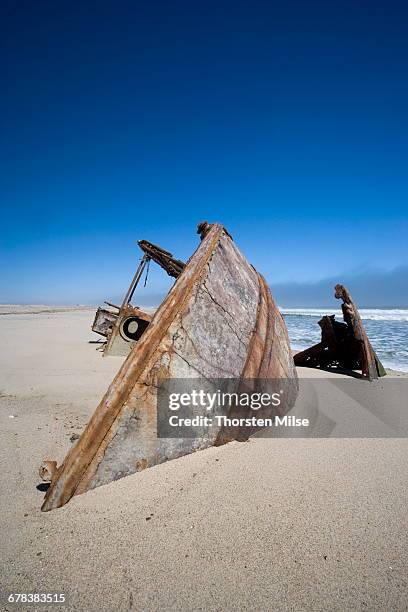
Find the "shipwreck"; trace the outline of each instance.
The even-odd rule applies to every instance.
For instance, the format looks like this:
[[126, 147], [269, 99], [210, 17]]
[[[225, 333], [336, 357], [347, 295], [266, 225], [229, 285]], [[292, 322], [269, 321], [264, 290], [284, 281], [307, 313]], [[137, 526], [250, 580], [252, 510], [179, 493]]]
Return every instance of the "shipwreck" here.
[[342, 284], [336, 284], [334, 297], [342, 300], [342, 310], [344, 322], [336, 321], [334, 315], [325, 315], [318, 323], [321, 328], [321, 342], [295, 355], [294, 359], [296, 366], [302, 366], [320, 368], [337, 368], [350, 371], [360, 370], [363, 378], [373, 380], [386, 375], [385, 370], [369, 341], [357, 308], [348, 290]]
[[138, 285], [146, 269], [146, 280], [151, 260], [157, 264], [170, 276], [177, 279], [185, 267], [184, 261], [175, 259], [171, 253], [156, 245], [145, 240], [139, 240], [138, 244], [143, 254], [134, 276], [120, 306], [105, 301], [107, 307], [98, 307], [92, 326], [92, 331], [106, 338], [103, 351], [104, 355], [127, 355], [146, 330], [152, 319], [152, 315], [131, 303]]
[[124, 362], [76, 444], [50, 476], [51, 483], [41, 509], [47, 511], [64, 505], [73, 496], [152, 466], [210, 446], [248, 438], [251, 432], [243, 431], [239, 427], [229, 429], [215, 428], [211, 435], [192, 438], [159, 438], [157, 434], [157, 388], [160, 380], [189, 379], [231, 379], [238, 388], [247, 381], [275, 379], [284, 391], [284, 400], [271, 414], [282, 416], [294, 405], [298, 391], [298, 382], [285, 324], [265, 280], [246, 260], [223, 225], [203, 223], [197, 227], [202, 241], [189, 260], [177, 273], [176, 281]]

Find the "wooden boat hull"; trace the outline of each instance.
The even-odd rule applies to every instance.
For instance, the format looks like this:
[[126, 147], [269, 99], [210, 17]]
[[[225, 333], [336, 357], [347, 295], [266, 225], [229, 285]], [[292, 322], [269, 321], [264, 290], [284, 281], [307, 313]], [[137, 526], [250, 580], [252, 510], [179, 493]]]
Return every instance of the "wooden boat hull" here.
[[286, 384], [285, 402], [279, 408], [280, 415], [290, 409], [294, 403], [298, 389], [296, 372], [291, 354], [286, 326], [263, 277], [246, 261], [225, 229], [220, 224], [209, 225], [199, 246], [154, 316], [147, 330], [124, 362], [77, 443], [68, 454], [53, 478], [42, 508], [46, 511], [63, 505], [73, 496], [154, 465], [217, 444], [240, 438], [243, 432], [215, 430], [210, 437], [184, 439], [157, 438], [156, 389], [160, 379], [216, 378], [247, 379], [282, 379]]

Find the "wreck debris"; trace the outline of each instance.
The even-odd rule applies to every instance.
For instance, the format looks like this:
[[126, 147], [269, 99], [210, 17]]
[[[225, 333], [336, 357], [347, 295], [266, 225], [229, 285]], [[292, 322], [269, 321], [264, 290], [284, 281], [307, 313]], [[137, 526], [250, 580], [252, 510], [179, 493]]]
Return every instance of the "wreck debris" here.
[[335, 315], [325, 315], [318, 323], [322, 330], [321, 342], [295, 355], [294, 359], [296, 366], [318, 367], [323, 368], [336, 367], [347, 370], [361, 370], [363, 377], [372, 380], [386, 375], [385, 370], [370, 344], [357, 308], [353, 301], [349, 292], [342, 284], [336, 284], [335, 289], [335, 298], [342, 300], [342, 308], [344, 323], [335, 320]]
[[57, 470], [57, 462], [55, 461], [48, 460], [44, 460], [39, 469], [39, 475], [41, 479], [45, 482], [51, 482]]
[[107, 338], [104, 348], [104, 355], [127, 355], [146, 330], [153, 316], [136, 306], [131, 305], [132, 298], [145, 269], [147, 270], [152, 259], [173, 278], [177, 278], [186, 266], [182, 261], [174, 259], [171, 253], [145, 240], [139, 240], [138, 244], [144, 254], [141, 260], [123, 301], [121, 306], [117, 306], [108, 302], [104, 302], [112, 309], [98, 307], [92, 327], [93, 331]]
[[171, 276], [177, 279], [185, 267], [185, 263], [179, 260], [174, 259], [171, 253], [154, 244], [144, 240], [139, 240], [138, 244], [145, 254], [148, 259], [152, 259], [154, 261]]
[[204, 222], [200, 222], [197, 227], [197, 234], [199, 234], [201, 239], [202, 240], [203, 240], [208, 232], [211, 228], [210, 224], [206, 221], [202, 221]]
[[152, 466], [210, 446], [242, 438], [242, 431], [225, 430], [216, 427], [211, 435], [193, 438], [157, 438], [157, 386], [162, 379], [231, 379], [237, 386], [249, 379], [277, 379], [280, 387], [285, 389], [284, 399], [276, 410], [281, 416], [293, 406], [298, 392], [297, 376], [291, 354], [286, 326], [263, 277], [247, 262], [223, 227], [218, 224], [210, 224], [201, 242], [152, 319], [148, 327], [118, 372], [77, 443], [70, 451], [55, 476], [45, 498], [42, 510], [47, 511], [64, 505], [72, 496]]

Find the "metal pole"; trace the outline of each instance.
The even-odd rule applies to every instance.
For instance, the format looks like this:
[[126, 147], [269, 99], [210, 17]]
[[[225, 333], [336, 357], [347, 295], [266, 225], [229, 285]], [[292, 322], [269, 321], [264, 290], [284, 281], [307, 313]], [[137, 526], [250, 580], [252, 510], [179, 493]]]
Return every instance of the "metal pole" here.
[[137, 285], [143, 273], [143, 271], [148, 262], [150, 258], [146, 255], [144, 255], [140, 262], [140, 263], [134, 276], [127, 292], [124, 298], [121, 308], [123, 308], [130, 302], [132, 298]]

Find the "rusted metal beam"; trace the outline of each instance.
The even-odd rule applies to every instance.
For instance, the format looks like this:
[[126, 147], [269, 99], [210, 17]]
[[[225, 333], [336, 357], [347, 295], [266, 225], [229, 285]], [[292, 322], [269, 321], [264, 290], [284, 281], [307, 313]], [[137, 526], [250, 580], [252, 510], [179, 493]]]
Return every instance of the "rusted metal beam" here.
[[376, 379], [380, 376], [386, 376], [385, 370], [374, 351], [368, 338], [357, 308], [348, 290], [341, 284], [335, 285], [335, 297], [342, 300], [342, 310], [344, 320], [353, 331], [353, 335], [358, 347], [358, 357], [361, 364], [362, 376], [370, 380]]
[[145, 240], [139, 240], [138, 244], [145, 254], [145, 255], [151, 259], [166, 271], [168, 275], [177, 278], [183, 271], [185, 267], [185, 263], [172, 257], [174, 256], [169, 252], [154, 244]]

